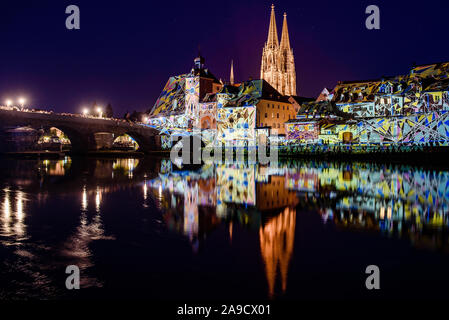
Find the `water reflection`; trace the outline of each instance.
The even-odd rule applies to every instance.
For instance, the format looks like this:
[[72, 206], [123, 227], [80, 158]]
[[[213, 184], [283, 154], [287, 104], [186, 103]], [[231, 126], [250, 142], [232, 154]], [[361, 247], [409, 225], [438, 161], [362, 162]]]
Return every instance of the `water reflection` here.
[[408, 167], [368, 164], [351, 164], [316, 162], [292, 162], [281, 163], [276, 166], [260, 166], [256, 164], [208, 164], [195, 171], [172, 170], [169, 163], [162, 161], [158, 178], [149, 181], [149, 186], [154, 190], [168, 227], [183, 234], [191, 241], [193, 249], [196, 253], [206, 235], [214, 230], [215, 226], [224, 223], [228, 225], [229, 236], [232, 240], [233, 222], [259, 231], [261, 255], [265, 265], [269, 296], [274, 296], [277, 273], [279, 268], [282, 292], [286, 292], [289, 264], [293, 255], [297, 211], [315, 211], [320, 215], [324, 224], [332, 223], [341, 229], [375, 231], [392, 236], [407, 237], [417, 246], [428, 246], [432, 242], [422, 238], [440, 239], [430, 247], [448, 249], [448, 237], [444, 230], [448, 227], [449, 171], [430, 171]]
[[261, 226], [259, 233], [261, 251], [264, 262], [265, 262], [266, 274], [268, 282], [269, 294], [270, 298], [274, 295], [274, 291], [277, 272], [279, 266], [282, 288], [282, 292], [285, 292], [287, 288], [287, 279], [289, 264], [293, 254], [296, 222], [296, 210], [291, 208], [285, 208], [278, 216], [274, 217], [267, 222], [265, 226]]
[[[112, 251], [120, 249], [116, 225], [105, 219], [124, 211], [129, 211], [128, 215], [120, 216], [120, 223], [136, 222], [126, 229], [138, 234], [133, 244], [137, 247], [148, 244], [140, 239], [151, 231], [139, 229], [149, 220], [161, 221], [164, 229], [189, 244], [194, 255], [206, 254], [202, 249], [211, 234], [222, 234], [219, 250], [225, 246], [243, 246], [238, 242], [243, 231], [256, 239], [257, 260], [252, 262], [263, 266], [266, 278], [267, 296], [273, 298], [290, 290], [288, 282], [292, 262], [295, 258], [295, 238], [301, 215], [312, 212], [318, 219], [319, 226], [332, 226], [348, 232], [366, 232], [394, 238], [406, 239], [416, 247], [432, 250], [448, 251], [448, 239], [449, 172], [404, 166], [380, 165], [361, 163], [336, 163], [305, 161], [286, 161], [273, 166], [263, 166], [252, 163], [209, 163], [192, 170], [179, 169], [168, 160], [142, 159], [65, 159], [59, 160], [39, 160], [3, 161], [8, 169], [0, 173], [1, 190], [0, 245], [11, 248], [18, 258], [2, 262], [12, 271], [19, 266], [22, 272], [34, 279], [45, 279], [41, 285], [55, 293], [58, 282], [46, 273], [51, 269], [58, 269], [70, 264], [77, 264], [84, 274], [82, 286], [101, 288], [105, 283], [96, 271], [96, 261], [101, 261], [102, 253], [95, 250], [99, 240], [111, 242]], [[46, 216], [47, 210], [56, 210], [51, 217]], [[126, 234], [121, 236], [127, 241], [132, 235]], [[240, 250], [248, 250], [245, 245]]]
[[25, 209], [26, 195], [23, 191], [19, 190], [12, 190], [6, 187], [3, 191], [3, 196], [2, 211], [0, 235], [6, 238], [6, 244], [10, 244], [15, 242], [19, 242], [27, 239], [25, 219], [26, 215]]

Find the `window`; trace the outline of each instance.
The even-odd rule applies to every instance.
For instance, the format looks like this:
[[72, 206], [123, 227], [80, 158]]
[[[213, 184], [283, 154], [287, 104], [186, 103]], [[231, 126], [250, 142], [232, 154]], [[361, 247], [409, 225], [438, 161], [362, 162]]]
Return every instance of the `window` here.
[[269, 117], [268, 116], [267, 112], [266, 114], [265, 112], [265, 118]]
[[283, 110], [285, 110], [285, 106], [283, 106]]
[[274, 118], [274, 111], [272, 114], [272, 118]]
[[289, 106], [287, 106], [287, 112], [289, 110]]
[[277, 117], [279, 120], [279, 113], [277, 113]]
[[280, 109], [280, 106], [278, 104], [278, 109]]

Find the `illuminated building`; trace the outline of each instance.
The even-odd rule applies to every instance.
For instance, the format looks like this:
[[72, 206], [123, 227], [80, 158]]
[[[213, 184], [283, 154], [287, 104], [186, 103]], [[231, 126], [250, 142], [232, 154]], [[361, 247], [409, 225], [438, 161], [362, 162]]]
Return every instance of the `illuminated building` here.
[[[376, 144], [380, 143], [409, 144], [414, 145], [428, 143], [437, 143], [445, 145], [449, 144], [449, 62], [445, 62], [413, 67], [408, 75], [373, 80], [341, 82], [328, 94], [328, 98], [319, 99], [315, 102], [303, 103], [295, 119], [286, 122], [286, 133], [288, 141], [320, 144], [349, 143], [368, 144], [372, 143]], [[324, 90], [320, 96], [326, 96]]]
[[194, 59], [194, 67], [189, 74], [184, 74], [172, 77], [170, 77], [163, 90], [149, 114], [149, 124], [158, 127], [163, 131], [167, 129], [183, 129], [185, 130], [200, 126], [200, 102], [205, 98], [207, 94], [213, 94], [217, 92], [222, 88], [222, 84], [204, 65], [205, 59], [200, 56]]
[[285, 134], [284, 122], [289, 120], [295, 118], [296, 112], [292, 104], [289, 102], [288, 97], [282, 95], [273, 88], [269, 83], [264, 80], [253, 80], [234, 85], [225, 85], [221, 91], [216, 94], [217, 104], [217, 141], [241, 146], [255, 144], [258, 135], [261, 130], [266, 135], [281, 135]]
[[296, 75], [293, 51], [291, 48], [290, 43], [287, 22], [287, 16], [284, 12], [284, 16], [281, 40], [280, 45], [279, 43], [274, 9], [274, 5], [272, 5], [268, 36], [267, 42], [265, 44], [262, 55], [260, 78], [265, 80], [279, 92], [283, 95], [290, 96], [296, 95]]

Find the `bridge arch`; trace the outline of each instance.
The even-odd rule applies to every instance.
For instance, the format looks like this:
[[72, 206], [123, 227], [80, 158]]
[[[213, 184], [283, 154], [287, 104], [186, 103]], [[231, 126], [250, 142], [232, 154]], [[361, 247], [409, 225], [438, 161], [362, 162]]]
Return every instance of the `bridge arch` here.
[[153, 135], [145, 136], [136, 131], [128, 131], [124, 132], [129, 136], [134, 140], [135, 140], [139, 147], [138, 150], [145, 153], [156, 150], [156, 145], [157, 145], [155, 136]]
[[137, 141], [133, 138], [127, 134], [124, 134], [120, 135], [114, 135], [113, 139], [112, 146], [115, 149], [121, 149], [128, 150], [132, 149], [134, 151], [138, 150], [140, 147]]
[[63, 132], [67, 137], [70, 140], [72, 152], [77, 153], [85, 153], [93, 147], [95, 147], [95, 139], [93, 134], [87, 134], [80, 131], [72, 127], [58, 124], [54, 125], [49, 125], [37, 127], [36, 129], [43, 129], [44, 131], [48, 131], [52, 128], [55, 128]]

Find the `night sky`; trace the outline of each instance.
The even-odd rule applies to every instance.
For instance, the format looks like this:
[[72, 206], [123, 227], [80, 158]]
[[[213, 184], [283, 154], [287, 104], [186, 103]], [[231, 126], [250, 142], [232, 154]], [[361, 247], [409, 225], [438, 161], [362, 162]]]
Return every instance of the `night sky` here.
[[[217, 77], [227, 81], [229, 77], [230, 61], [234, 58], [236, 82], [259, 77], [262, 48], [267, 37], [271, 1], [136, 1], [132, 0], [124, 1], [39, 1], [3, 0], [0, 4], [0, 98], [2, 103], [8, 98], [14, 99], [21, 95], [25, 96], [32, 107], [50, 109], [59, 112], [80, 112], [83, 105], [111, 103], [117, 116], [121, 116], [127, 110], [147, 110], [153, 105], [169, 76], [188, 72], [191, 68], [199, 46], [209, 68]], [[316, 97], [324, 86], [334, 87], [337, 81], [379, 78], [385, 76], [407, 73], [413, 63], [422, 64], [449, 60], [449, 1], [359, 1], [324, 1], [275, 1], [279, 38], [282, 25], [282, 12], [287, 11], [291, 44], [295, 55], [299, 95]], [[81, 13], [81, 30], [67, 30], [65, 26], [65, 7], [71, 4], [79, 5]], [[365, 9], [370, 3], [380, 6], [381, 30], [367, 30], [365, 26]]]

